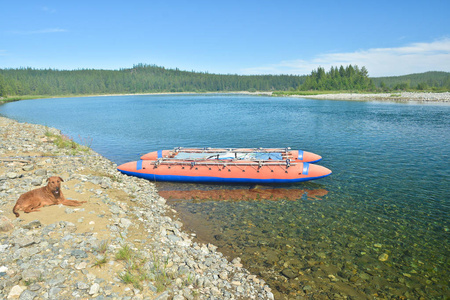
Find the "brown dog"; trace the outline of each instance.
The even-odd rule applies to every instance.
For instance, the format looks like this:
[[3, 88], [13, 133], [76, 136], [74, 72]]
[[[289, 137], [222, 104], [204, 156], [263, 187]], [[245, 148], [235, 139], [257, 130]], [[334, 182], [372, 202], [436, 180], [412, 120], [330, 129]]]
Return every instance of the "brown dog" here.
[[79, 206], [87, 201], [66, 200], [61, 190], [61, 183], [63, 180], [61, 177], [53, 176], [47, 179], [48, 183], [45, 187], [38, 188], [25, 193], [21, 195], [14, 206], [13, 211], [16, 217], [20, 216], [17, 210], [23, 210], [26, 214], [34, 211], [39, 211], [39, 208], [46, 206], [55, 205], [61, 204], [69, 206]]

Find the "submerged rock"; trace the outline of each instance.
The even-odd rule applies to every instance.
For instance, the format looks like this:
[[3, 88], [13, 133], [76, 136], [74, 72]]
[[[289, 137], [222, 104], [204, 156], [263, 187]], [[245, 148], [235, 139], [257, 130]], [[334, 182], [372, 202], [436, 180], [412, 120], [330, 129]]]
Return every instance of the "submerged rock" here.
[[378, 256], [378, 260], [383, 262], [388, 260], [389, 257], [388, 254], [384, 253]]
[[282, 270], [281, 274], [290, 279], [294, 279], [294, 278], [298, 277], [299, 274], [290, 268], [288, 268], [283, 270]]

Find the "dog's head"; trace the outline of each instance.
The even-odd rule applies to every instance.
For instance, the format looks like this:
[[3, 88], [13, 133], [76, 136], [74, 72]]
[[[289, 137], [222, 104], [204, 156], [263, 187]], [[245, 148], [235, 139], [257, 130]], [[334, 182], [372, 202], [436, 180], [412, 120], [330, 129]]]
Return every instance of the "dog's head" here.
[[47, 186], [53, 194], [58, 195], [60, 194], [61, 184], [64, 180], [60, 177], [56, 176], [53, 176], [47, 179], [48, 183]]

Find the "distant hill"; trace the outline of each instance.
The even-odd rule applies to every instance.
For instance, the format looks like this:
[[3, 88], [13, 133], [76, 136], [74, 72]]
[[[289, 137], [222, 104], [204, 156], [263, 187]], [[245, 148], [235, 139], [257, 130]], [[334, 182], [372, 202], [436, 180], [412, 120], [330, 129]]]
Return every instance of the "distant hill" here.
[[395, 87], [400, 87], [400, 89], [415, 88], [421, 89], [436, 88], [441, 88], [445, 87], [450, 88], [450, 73], [446, 72], [430, 71], [431, 72], [420, 73], [400, 76], [384, 77], [371, 77], [372, 80], [376, 87], [382, 87], [384, 82], [385, 87], [391, 89], [395, 89]]

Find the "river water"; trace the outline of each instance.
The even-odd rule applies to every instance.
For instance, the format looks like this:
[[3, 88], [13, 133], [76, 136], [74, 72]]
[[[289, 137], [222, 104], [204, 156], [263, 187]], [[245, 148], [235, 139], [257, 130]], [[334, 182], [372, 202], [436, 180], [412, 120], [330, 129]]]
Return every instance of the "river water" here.
[[0, 114], [16, 120], [55, 127], [78, 142], [91, 146], [94, 150], [118, 164], [137, 159], [144, 153], [177, 147], [290, 147], [320, 154], [324, 158], [319, 164], [333, 170], [332, 176], [315, 181], [286, 186], [205, 185], [158, 183], [160, 192], [178, 212], [187, 230], [193, 230], [201, 240], [214, 243], [229, 257], [239, 256], [248, 269], [262, 278], [271, 286], [277, 299], [302, 299], [307, 296], [316, 299], [331, 299], [349, 297], [356, 299], [392, 298], [415, 299], [446, 299], [450, 296], [448, 280], [450, 276], [450, 231], [450, 106], [442, 104], [405, 104], [384, 102], [333, 101], [290, 98], [195, 94], [191, 95], [159, 95], [95, 97], [31, 100], [0, 105]]

